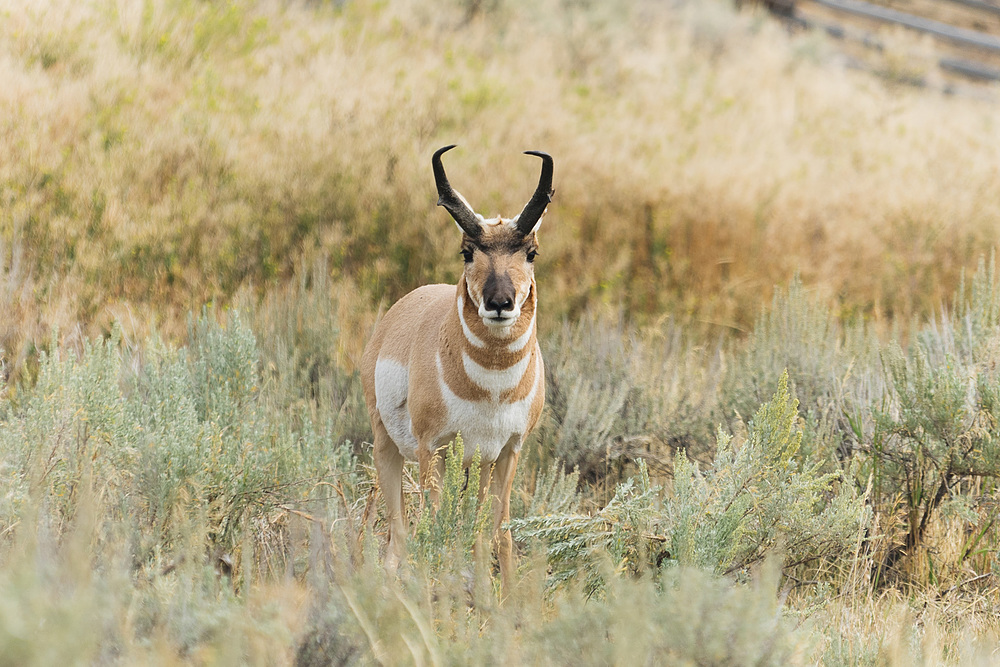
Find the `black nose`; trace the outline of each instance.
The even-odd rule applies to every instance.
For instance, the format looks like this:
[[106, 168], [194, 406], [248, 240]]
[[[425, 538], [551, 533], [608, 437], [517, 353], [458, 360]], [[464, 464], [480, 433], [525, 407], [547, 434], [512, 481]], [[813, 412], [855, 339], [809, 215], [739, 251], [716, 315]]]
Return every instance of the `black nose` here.
[[509, 310], [513, 308], [516, 291], [509, 275], [501, 272], [491, 272], [486, 279], [483, 289], [483, 301], [487, 310], [496, 312], [499, 318], [502, 311]]
[[509, 297], [505, 298], [499, 296], [495, 298], [486, 298], [486, 308], [490, 311], [495, 311], [499, 316], [502, 311], [513, 309], [513, 299]]

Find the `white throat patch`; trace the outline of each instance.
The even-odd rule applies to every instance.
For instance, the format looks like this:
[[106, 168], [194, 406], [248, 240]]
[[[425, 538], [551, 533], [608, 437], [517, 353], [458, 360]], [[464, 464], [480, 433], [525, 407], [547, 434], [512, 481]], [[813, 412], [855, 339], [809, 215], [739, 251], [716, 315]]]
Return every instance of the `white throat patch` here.
[[475, 334], [470, 328], [464, 317], [464, 296], [459, 294], [457, 298], [457, 304], [458, 314], [464, 335], [471, 345], [478, 348], [486, 348], [486, 343]]

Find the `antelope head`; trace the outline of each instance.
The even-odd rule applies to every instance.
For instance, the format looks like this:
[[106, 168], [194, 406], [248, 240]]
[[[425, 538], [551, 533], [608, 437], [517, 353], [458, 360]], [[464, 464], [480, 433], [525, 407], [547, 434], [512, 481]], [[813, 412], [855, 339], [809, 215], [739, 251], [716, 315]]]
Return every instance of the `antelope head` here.
[[535, 151], [524, 152], [542, 159], [541, 175], [535, 192], [520, 214], [510, 219], [499, 217], [488, 219], [474, 212], [466, 200], [450, 186], [440, 156], [456, 146], [450, 145], [435, 151], [432, 162], [439, 197], [438, 204], [449, 212], [463, 233], [461, 249], [465, 264], [464, 282], [467, 295], [486, 328], [492, 335], [503, 338], [509, 336], [527, 301], [534, 298], [534, 279], [533, 264], [538, 248], [536, 231], [552, 195], [553, 160], [548, 154]]

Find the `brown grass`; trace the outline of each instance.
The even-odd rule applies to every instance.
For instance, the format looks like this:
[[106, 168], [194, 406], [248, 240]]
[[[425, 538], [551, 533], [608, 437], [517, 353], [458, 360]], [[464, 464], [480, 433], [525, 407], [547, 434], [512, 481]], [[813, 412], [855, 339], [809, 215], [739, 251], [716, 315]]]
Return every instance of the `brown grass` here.
[[57, 0], [43, 5], [14, 2], [0, 24], [0, 153], [2, 306], [23, 324], [0, 341], [12, 359], [54, 324], [100, 331], [114, 318], [180, 322], [187, 311], [208, 300], [227, 300], [244, 284], [265, 291], [294, 273], [304, 257], [327, 256], [332, 277], [375, 304], [424, 282], [456, 279], [456, 234], [446, 215], [435, 209], [428, 165], [431, 150], [449, 141], [462, 144], [449, 163], [457, 187], [485, 213], [519, 211], [535, 183], [537, 165], [518, 151], [541, 147], [556, 156], [556, 198], [543, 229], [542, 281], [545, 312], [575, 315], [596, 302], [745, 329], [775, 284], [796, 273], [851, 314], [904, 320], [937, 307], [953, 290], [960, 272], [996, 243], [1000, 211], [998, 135], [992, 104], [901, 89], [833, 65], [818, 36], [791, 37], [760, 15], [737, 15], [719, 4], [502, 5], [468, 19], [458, 6], [437, 7], [422, 2], [287, 6], [268, 3], [204, 4], [192, 1], [78, 3]]

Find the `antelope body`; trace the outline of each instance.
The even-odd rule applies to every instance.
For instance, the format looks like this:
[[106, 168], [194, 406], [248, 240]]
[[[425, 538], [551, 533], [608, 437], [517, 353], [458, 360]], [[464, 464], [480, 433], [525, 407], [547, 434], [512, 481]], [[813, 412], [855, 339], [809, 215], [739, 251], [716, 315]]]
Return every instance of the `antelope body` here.
[[450, 146], [438, 150], [431, 158], [441, 206], [447, 209], [461, 229], [465, 268], [457, 285], [427, 285], [414, 290], [395, 303], [379, 322], [362, 358], [362, 380], [374, 437], [374, 457], [378, 484], [385, 499], [389, 528], [386, 567], [393, 570], [405, 554], [405, 526], [402, 495], [402, 468], [404, 459], [419, 461], [421, 486], [429, 488], [434, 502], [444, 462], [438, 452], [460, 433], [465, 444], [465, 466], [469, 465], [478, 447], [483, 467], [479, 492], [481, 500], [489, 491], [494, 499], [494, 535], [502, 579], [508, 585], [512, 573], [511, 534], [499, 528], [509, 517], [509, 500], [515, 467], [524, 440], [536, 425], [544, 404], [544, 367], [536, 336], [536, 288], [532, 264], [537, 248], [536, 230], [552, 194], [552, 158], [543, 153], [528, 152], [544, 160], [538, 188], [522, 212], [517, 217], [484, 219], [449, 184], [440, 157]]

